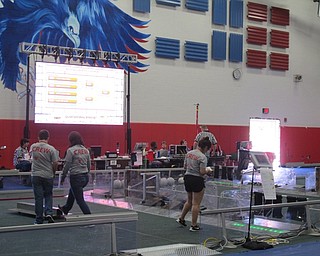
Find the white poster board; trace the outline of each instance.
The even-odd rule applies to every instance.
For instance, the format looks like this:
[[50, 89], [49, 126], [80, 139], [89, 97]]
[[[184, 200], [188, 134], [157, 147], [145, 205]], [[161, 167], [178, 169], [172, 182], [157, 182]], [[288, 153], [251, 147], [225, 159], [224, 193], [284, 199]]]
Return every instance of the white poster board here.
[[260, 170], [262, 185], [264, 196], [266, 200], [275, 200], [276, 198], [276, 191], [274, 181], [273, 170], [270, 168], [261, 168]]

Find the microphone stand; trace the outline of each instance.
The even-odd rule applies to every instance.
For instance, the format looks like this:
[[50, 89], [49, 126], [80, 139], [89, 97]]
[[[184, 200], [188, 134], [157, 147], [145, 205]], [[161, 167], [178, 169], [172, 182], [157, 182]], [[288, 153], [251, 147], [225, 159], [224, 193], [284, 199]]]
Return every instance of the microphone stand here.
[[265, 242], [263, 242], [255, 241], [251, 240], [251, 228], [252, 214], [253, 216], [252, 210], [253, 198], [254, 194], [253, 191], [254, 183], [254, 179], [255, 167], [253, 167], [251, 180], [250, 197], [249, 210], [248, 229], [247, 234], [246, 241], [242, 246], [242, 247], [253, 250], [261, 250], [266, 249], [273, 248], [273, 246]]

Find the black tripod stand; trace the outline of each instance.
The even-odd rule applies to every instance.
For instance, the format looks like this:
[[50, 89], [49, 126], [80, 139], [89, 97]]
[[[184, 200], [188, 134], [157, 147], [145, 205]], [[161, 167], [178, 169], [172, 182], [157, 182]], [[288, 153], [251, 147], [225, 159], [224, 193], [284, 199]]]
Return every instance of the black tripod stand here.
[[246, 241], [242, 246], [242, 247], [253, 250], [261, 250], [266, 249], [273, 248], [273, 246], [265, 242], [255, 241], [251, 240], [251, 224], [253, 215], [252, 210], [253, 199], [254, 193], [253, 194], [254, 182], [254, 174], [256, 170], [257, 169], [253, 168], [252, 173], [251, 181], [250, 194], [249, 212], [248, 227]]

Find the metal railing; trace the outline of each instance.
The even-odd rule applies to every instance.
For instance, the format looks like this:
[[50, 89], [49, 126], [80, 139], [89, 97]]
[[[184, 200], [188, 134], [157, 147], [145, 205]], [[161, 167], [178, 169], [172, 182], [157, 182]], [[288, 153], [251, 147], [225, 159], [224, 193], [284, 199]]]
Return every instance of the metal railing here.
[[138, 220], [138, 214], [133, 211], [131, 212], [114, 212], [110, 213], [100, 214], [80, 215], [67, 217], [67, 221], [63, 222], [59, 222], [47, 224], [35, 225], [28, 225], [12, 226], [0, 227], [0, 233], [16, 232], [31, 231], [38, 230], [51, 229], [71, 227], [81, 226], [96, 225], [111, 224], [111, 253], [117, 253], [116, 227], [116, 223], [136, 221]]
[[[279, 208], [287, 207], [300, 206], [304, 206], [306, 211], [306, 218], [307, 234], [313, 234], [312, 229], [311, 218], [310, 209], [309, 205], [315, 205], [320, 204], [320, 200], [313, 200], [309, 201], [303, 201], [286, 203], [272, 204], [256, 205], [251, 207], [251, 211], [258, 210], [268, 209]], [[222, 208], [213, 210], [209, 210], [201, 211], [200, 214], [201, 216], [218, 215], [219, 215], [221, 219], [222, 231], [224, 237], [227, 237], [225, 218], [225, 213], [229, 213], [243, 211], [248, 211], [250, 210], [250, 206], [246, 206], [244, 207], [238, 207]]]

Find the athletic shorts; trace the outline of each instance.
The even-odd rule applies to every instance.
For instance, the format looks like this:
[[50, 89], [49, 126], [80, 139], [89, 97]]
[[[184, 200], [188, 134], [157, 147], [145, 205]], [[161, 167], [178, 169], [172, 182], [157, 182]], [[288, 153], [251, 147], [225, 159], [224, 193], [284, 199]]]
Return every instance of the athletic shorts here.
[[185, 175], [184, 178], [184, 182], [185, 190], [188, 192], [201, 192], [205, 187], [205, 183], [203, 177], [191, 175]]

